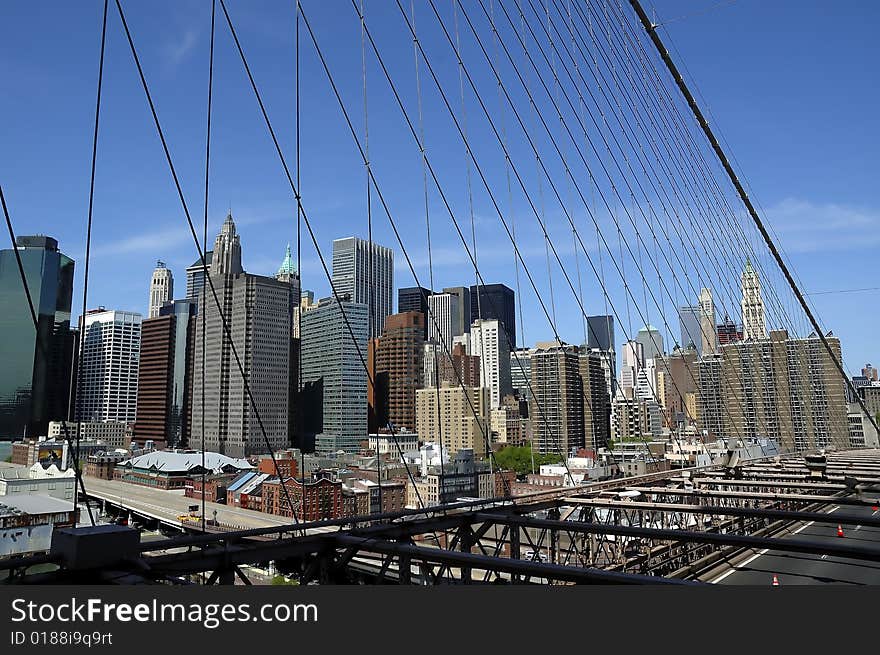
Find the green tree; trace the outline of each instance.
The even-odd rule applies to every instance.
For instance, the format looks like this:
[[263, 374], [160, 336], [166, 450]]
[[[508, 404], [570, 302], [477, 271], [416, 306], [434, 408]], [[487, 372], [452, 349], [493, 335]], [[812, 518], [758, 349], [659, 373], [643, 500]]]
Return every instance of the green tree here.
[[[495, 461], [498, 468], [516, 471], [517, 475], [521, 477], [532, 471], [532, 449], [528, 446], [508, 446], [495, 453]], [[555, 454], [544, 454], [534, 453], [534, 462], [535, 472], [543, 464], [552, 464], [562, 462], [562, 457]]]
[[299, 582], [295, 580], [291, 580], [282, 575], [275, 575], [271, 581], [271, 585], [286, 585], [295, 586], [299, 585]]

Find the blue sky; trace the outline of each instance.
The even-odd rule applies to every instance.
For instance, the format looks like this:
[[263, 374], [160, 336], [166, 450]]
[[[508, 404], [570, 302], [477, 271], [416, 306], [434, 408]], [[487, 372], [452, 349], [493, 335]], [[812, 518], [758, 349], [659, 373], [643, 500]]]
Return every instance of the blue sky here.
[[[880, 222], [875, 155], [878, 150], [878, 48], [872, 29], [880, 16], [876, 3], [741, 0], [700, 14], [713, 1], [665, 0], [653, 4], [674, 55], [692, 78], [744, 176], [808, 292], [873, 287]], [[516, 228], [521, 252], [563, 339], [582, 340], [580, 310], [557, 263], [551, 262], [552, 304], [544, 245], [535, 214], [544, 219], [568, 274], [588, 313], [602, 313], [607, 303], [583, 253], [576, 253], [566, 214], [573, 219], [619, 315], [618, 343], [645, 320], [678, 333], [673, 306], [697, 300], [692, 290], [707, 280], [721, 310], [734, 309], [738, 270], [707, 269], [673, 281], [663, 257], [691, 261], [683, 248], [658, 255], [645, 229], [646, 252], [616, 259], [631, 286], [629, 296], [613, 270], [611, 254], [596, 244], [595, 229], [577, 192], [592, 196], [593, 212], [613, 252], [621, 252], [611, 217], [621, 220], [623, 237], [631, 236], [626, 216], [641, 224], [647, 205], [616, 198], [599, 173], [604, 156], [580, 147], [610, 205], [602, 208], [572, 145], [562, 145], [576, 181], [571, 184], [502, 50], [493, 47], [479, 1], [465, 4], [553, 178], [564, 203], [557, 202], [512, 114], [502, 101], [477, 43], [458, 16], [464, 58], [498, 129], [502, 131], [527, 193], [514, 180], [509, 194], [503, 155], [474, 95], [466, 88], [464, 105], [468, 136], [494, 196], [484, 190], [472, 166], [469, 203], [465, 150], [422, 61], [420, 71], [427, 153], [469, 240], [472, 213], [479, 265], [487, 282], [502, 281], [515, 288], [514, 257], [492, 199]], [[52, 234], [78, 263], [77, 294], [80, 298], [101, 6], [99, 0], [73, 2], [5, 2], [0, 27], [0, 78], [3, 82], [0, 176], [17, 232]], [[95, 200], [92, 271], [87, 305], [146, 311], [150, 273], [158, 258], [173, 268], [179, 297], [184, 291], [184, 268], [196, 257], [115, 9], [111, 2]], [[271, 275], [296, 237], [295, 205], [221, 14], [217, 24], [209, 231], [211, 240], [230, 207], [241, 232], [246, 269]], [[210, 1], [134, 2], [123, 3], [194, 219], [200, 224], [203, 215], [204, 133]], [[428, 191], [434, 270], [428, 270], [422, 169], [418, 152], [374, 58], [367, 57], [367, 99], [371, 164], [423, 285], [433, 272], [434, 288], [474, 282], [474, 273], [436, 189]], [[326, 257], [333, 237], [367, 234], [365, 171], [308, 36], [301, 27], [302, 200]], [[293, 2], [229, 0], [228, 5], [291, 168], [295, 149]], [[361, 139], [364, 125], [360, 30], [349, 0], [306, 0], [302, 2]], [[868, 307], [877, 302], [877, 291], [810, 296], [826, 328], [841, 336], [848, 369], [879, 359]], [[417, 114], [412, 40], [394, 2], [367, 1], [366, 19], [413, 120]], [[416, 24], [425, 49], [456, 111], [462, 109], [456, 60], [427, 4], [416, 2]], [[552, 329], [521, 271], [525, 342], [551, 338]], [[374, 193], [373, 237], [396, 250], [396, 286], [410, 286], [414, 281]], [[322, 297], [330, 291], [316, 254], [304, 234], [302, 284]], [[541, 91], [496, 3], [498, 27], [536, 99]], [[784, 324], [796, 311], [777, 274], [768, 274], [788, 312], [770, 309], [770, 324]], [[536, 100], [559, 144], [566, 140], [548, 98]], [[455, 21], [449, 1], [435, 0], [450, 30]], [[640, 260], [646, 272], [646, 288], [634, 272]]]

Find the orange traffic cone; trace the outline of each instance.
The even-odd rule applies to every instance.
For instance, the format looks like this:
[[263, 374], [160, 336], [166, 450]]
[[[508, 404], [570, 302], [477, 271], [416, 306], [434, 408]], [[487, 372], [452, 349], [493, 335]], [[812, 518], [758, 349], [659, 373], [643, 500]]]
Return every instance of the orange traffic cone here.
[[837, 537], [841, 537], [841, 538], [845, 536], [841, 525], [839, 523], [837, 530]]
[[773, 577], [772, 582], [772, 586], [780, 586], [780, 584], [777, 575], [774, 574]]

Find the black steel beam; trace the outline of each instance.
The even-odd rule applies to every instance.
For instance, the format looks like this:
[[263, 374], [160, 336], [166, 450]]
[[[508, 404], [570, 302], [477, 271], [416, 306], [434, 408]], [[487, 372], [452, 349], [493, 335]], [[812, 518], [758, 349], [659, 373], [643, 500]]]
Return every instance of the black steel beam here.
[[481, 520], [494, 520], [503, 525], [562, 530], [572, 533], [605, 534], [643, 538], [661, 541], [676, 541], [711, 544], [721, 546], [734, 546], [743, 548], [772, 549], [784, 551], [814, 554], [823, 554], [872, 561], [880, 561], [880, 547], [870, 547], [838, 543], [828, 543], [804, 539], [778, 539], [731, 534], [648, 528], [629, 526], [612, 526], [603, 524], [568, 521], [555, 521], [544, 519], [532, 519], [523, 517], [499, 516], [481, 514], [476, 517]]
[[469, 553], [362, 539], [354, 536], [340, 535], [337, 541], [344, 546], [357, 546], [361, 551], [387, 554], [404, 555], [411, 560], [464, 568], [487, 570], [514, 575], [522, 575], [583, 584], [693, 584], [686, 581], [668, 579], [659, 577], [623, 573], [583, 567], [576, 567], [514, 559], [499, 558]]
[[736, 498], [750, 500], [765, 500], [772, 501], [785, 500], [802, 501], [808, 503], [835, 504], [857, 506], [871, 506], [873, 501], [863, 500], [852, 497], [816, 495], [805, 494], [748, 492], [722, 491], [698, 489], [689, 490], [658, 487], [633, 487], [629, 489], [648, 494], [662, 494], [714, 498]]
[[789, 521], [808, 521], [847, 525], [858, 525], [880, 527], [880, 517], [845, 514], [816, 512], [767, 508], [735, 507], [723, 507], [715, 505], [688, 505], [672, 503], [661, 503], [572, 498], [563, 501], [579, 505], [626, 510], [642, 510], [652, 512], [703, 514], [719, 516], [740, 516]]

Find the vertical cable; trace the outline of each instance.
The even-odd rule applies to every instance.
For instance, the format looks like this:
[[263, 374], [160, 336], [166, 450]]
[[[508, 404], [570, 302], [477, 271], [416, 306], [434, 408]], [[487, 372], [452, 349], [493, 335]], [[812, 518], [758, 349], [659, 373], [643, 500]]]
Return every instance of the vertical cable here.
[[[365, 0], [360, 0], [360, 21], [362, 72], [363, 111], [364, 129], [364, 150], [366, 157], [364, 162], [366, 187], [368, 246], [367, 260], [368, 274], [368, 301], [369, 341], [367, 350], [368, 364], [373, 373], [373, 380], [371, 384], [373, 391], [374, 415], [378, 409], [378, 390], [375, 385], [376, 377], [376, 351], [382, 331], [375, 329], [375, 318], [376, 314], [374, 286], [372, 222], [371, 173], [369, 154], [369, 130], [366, 51], [364, 18], [365, 8]], [[378, 450], [378, 427], [376, 453], [379, 514], [382, 510], [381, 461]]]
[[[81, 323], [78, 348], [77, 392], [75, 398], [78, 398], [81, 381], [82, 359], [85, 331], [85, 317], [87, 309], [87, 301], [90, 269], [91, 239], [94, 203], [94, 196], [99, 128], [106, 40], [108, 6], [109, 0], [105, 0], [102, 15], [101, 43], [100, 48], [93, 137], [90, 176], [89, 199], [86, 232], [85, 260], [84, 265], [84, 286], [80, 321]], [[76, 444], [74, 456], [75, 474], [80, 477], [79, 464], [81, 425], [81, 421], [77, 420], [76, 435]], [[86, 498], [86, 502], [92, 526], [95, 522]], [[74, 505], [76, 508], [78, 500], [77, 486], [74, 490]], [[79, 418], [76, 414], [76, 401], [75, 403], [74, 418]]]
[[[211, 15], [211, 24], [209, 48], [208, 87], [206, 117], [206, 133], [203, 228], [202, 239], [202, 253], [207, 253], [207, 245], [209, 201], [210, 155], [212, 109], [215, 21], [216, 0], [212, 0]], [[205, 311], [200, 311], [202, 324], [201, 335], [201, 373], [202, 397], [200, 417], [202, 438], [201, 459], [202, 473], [201, 477], [202, 487], [202, 518], [201, 523], [202, 531], [206, 532], [206, 507], [205, 490], [206, 478], [206, 456], [205, 452], [206, 438], [205, 432], [206, 422], [205, 399], [204, 393], [206, 370], [206, 320]], [[203, 275], [207, 277], [208, 273], [206, 255], [202, 256]], [[202, 295], [206, 298], [203, 287]], [[208, 303], [203, 303], [206, 309]]]
[[[295, 198], [297, 209], [296, 241], [297, 245], [297, 274], [300, 287], [300, 298], [295, 299], [298, 307], [297, 314], [297, 335], [298, 341], [297, 364], [297, 400], [296, 405], [297, 409], [296, 416], [297, 423], [295, 427], [299, 434], [300, 460], [300, 478], [303, 484], [303, 492], [305, 481], [304, 447], [302, 427], [303, 423], [301, 418], [299, 405], [302, 398], [302, 315], [303, 311], [302, 302], [302, 288], [301, 229], [302, 225], [301, 182], [301, 156], [300, 65], [300, 43], [299, 39], [301, 7], [300, 0], [296, 0], [295, 33], [295, 128], [296, 135], [295, 146], [296, 188]], [[301, 514], [307, 522], [306, 496], [304, 492], [301, 497]]]
[[[414, 0], [410, 0], [410, 9], [413, 28], [413, 46], [417, 100], [419, 133], [419, 144], [422, 166], [424, 204], [430, 292], [433, 296], [435, 290], [434, 281], [429, 198], [426, 157], [425, 136], [419, 60], [418, 54], [419, 48], [418, 37], [415, 30], [416, 18]], [[444, 485], [443, 438], [442, 422], [440, 416], [441, 410], [440, 385], [440, 368], [436, 342], [432, 341], [431, 347], [434, 372], [434, 382], [437, 412], [436, 416], [439, 446], [440, 464], [440, 496]], [[434, 313], [429, 306], [427, 311]], [[450, 355], [450, 363], [454, 364]]]
[[[493, 389], [487, 384], [488, 378], [481, 296], [482, 292], [478, 272], [478, 258], [477, 243], [475, 231], [475, 217], [472, 186], [472, 174], [469, 147], [466, 142], [464, 155], [465, 161], [467, 199], [470, 222], [472, 247], [474, 262], [474, 275], [477, 292], [476, 304], [477, 310], [478, 331], [480, 343], [479, 387], [489, 389], [489, 405], [488, 409], [491, 417]], [[461, 57], [461, 48], [457, 7], [456, 0], [451, 0], [456, 48], [462, 121], [462, 128], [467, 135], [467, 116], [464, 89], [463, 63]], [[490, 474], [494, 474], [491, 439], [487, 434], [486, 445], [487, 451], [486, 456], [489, 461]], [[464, 313], [466, 308], [461, 307], [459, 312]], [[466, 325], [473, 327], [470, 319]], [[490, 436], [491, 428], [487, 427]], [[469, 306], [466, 311], [471, 311]]]

